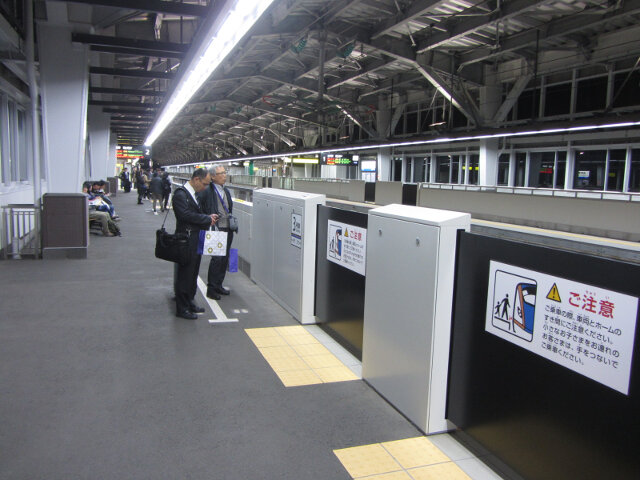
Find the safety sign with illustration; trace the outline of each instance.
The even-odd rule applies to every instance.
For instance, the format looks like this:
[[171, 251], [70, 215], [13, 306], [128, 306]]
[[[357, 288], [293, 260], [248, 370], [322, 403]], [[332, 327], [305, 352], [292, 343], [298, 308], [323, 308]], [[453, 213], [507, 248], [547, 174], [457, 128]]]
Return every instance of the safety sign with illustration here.
[[327, 256], [327, 260], [331, 261], [362, 275], [365, 275], [366, 245], [366, 228], [359, 227], [332, 220], [328, 220]]
[[537, 285], [536, 280], [498, 270], [495, 273], [495, 280], [493, 292], [493, 298], [494, 310], [492, 322], [493, 326], [518, 337], [530, 342], [533, 338]]
[[485, 330], [492, 334], [623, 393], [628, 395], [632, 356], [638, 311], [638, 298], [598, 287], [491, 260], [485, 322]]
[[291, 245], [292, 245], [298, 248], [302, 248], [302, 214], [291, 213]]

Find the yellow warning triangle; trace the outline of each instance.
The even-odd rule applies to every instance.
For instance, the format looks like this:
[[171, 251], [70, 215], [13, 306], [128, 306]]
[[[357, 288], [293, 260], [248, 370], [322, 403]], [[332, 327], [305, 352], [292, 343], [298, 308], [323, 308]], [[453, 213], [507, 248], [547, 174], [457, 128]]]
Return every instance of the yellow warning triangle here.
[[554, 283], [548, 294], [546, 298], [556, 302], [561, 302], [561, 300], [558, 289], [556, 283]]
[[345, 230], [344, 237], [349, 237], [348, 229], [345, 228]]

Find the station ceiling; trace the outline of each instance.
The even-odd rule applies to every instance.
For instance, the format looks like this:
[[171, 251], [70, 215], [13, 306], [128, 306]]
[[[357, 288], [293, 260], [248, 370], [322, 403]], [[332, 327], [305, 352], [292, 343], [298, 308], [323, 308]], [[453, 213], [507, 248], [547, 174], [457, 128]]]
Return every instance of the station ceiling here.
[[[469, 130], [499, 128], [523, 90], [543, 76], [571, 77], [575, 69], [605, 69], [614, 63], [635, 67], [640, 53], [640, 0], [276, 0], [154, 144], [154, 157], [164, 164], [298, 150], [314, 145], [319, 132], [334, 133], [337, 144], [355, 141], [340, 135], [345, 122], [360, 126], [368, 141], [390, 138], [394, 134], [378, 120], [384, 111], [391, 121], [402, 113], [403, 105], [419, 103], [442, 107], [441, 118], [434, 118], [432, 135], [458, 128]], [[86, 27], [73, 34], [73, 41], [88, 45], [92, 52], [89, 102], [111, 115], [111, 127], [121, 143], [142, 143], [180, 72], [180, 64], [205, 17], [214, 13], [222, 0], [188, 0], [181, 3], [158, 0], [76, 0], [64, 3], [69, 21]], [[40, 2], [35, 10], [40, 21], [47, 21], [49, 9], [62, 2]], [[482, 106], [497, 88], [499, 103], [494, 109]]]

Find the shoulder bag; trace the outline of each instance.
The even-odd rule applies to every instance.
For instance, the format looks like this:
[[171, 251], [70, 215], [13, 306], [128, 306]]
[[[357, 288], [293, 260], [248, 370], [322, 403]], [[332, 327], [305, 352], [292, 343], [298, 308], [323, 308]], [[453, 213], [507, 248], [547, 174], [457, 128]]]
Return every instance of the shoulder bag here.
[[178, 233], [172, 234], [167, 232], [164, 227], [168, 213], [168, 210], [160, 230], [156, 230], [156, 237], [155, 256], [161, 259], [176, 263], [182, 266], [187, 265], [191, 259], [190, 242], [188, 233]]

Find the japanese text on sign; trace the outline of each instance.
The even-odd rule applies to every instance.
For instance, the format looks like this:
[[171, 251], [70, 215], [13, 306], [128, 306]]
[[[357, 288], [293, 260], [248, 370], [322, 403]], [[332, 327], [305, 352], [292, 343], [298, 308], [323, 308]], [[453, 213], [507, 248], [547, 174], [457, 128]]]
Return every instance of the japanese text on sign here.
[[331, 261], [364, 276], [365, 274], [366, 248], [366, 234], [367, 230], [364, 228], [329, 220], [328, 225], [327, 252], [327, 260]]
[[627, 295], [491, 260], [485, 327], [486, 331], [616, 390], [628, 395], [629, 383], [638, 307], [638, 298]]

